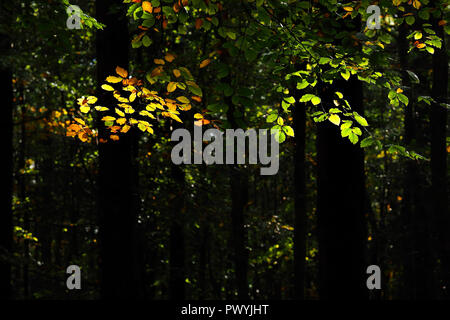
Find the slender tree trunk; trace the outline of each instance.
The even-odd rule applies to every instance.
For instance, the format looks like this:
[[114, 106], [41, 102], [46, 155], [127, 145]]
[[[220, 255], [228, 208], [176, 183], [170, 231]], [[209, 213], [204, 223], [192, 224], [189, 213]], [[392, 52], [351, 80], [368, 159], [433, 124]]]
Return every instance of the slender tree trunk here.
[[449, 299], [450, 295], [450, 218], [448, 210], [447, 175], [447, 161], [446, 138], [447, 114], [446, 108], [439, 105], [442, 102], [448, 103], [447, 91], [448, 85], [448, 57], [446, 52], [445, 33], [442, 26], [438, 26], [435, 20], [435, 30], [438, 36], [443, 39], [442, 48], [436, 50], [433, 56], [433, 78], [432, 97], [438, 102], [432, 105], [431, 112], [431, 161], [432, 183], [431, 191], [432, 197], [432, 208], [434, 218], [438, 232], [438, 242], [437, 246], [440, 254], [442, 283], [441, 286], [443, 296]]
[[[423, 200], [420, 195], [423, 194], [423, 190], [419, 190], [426, 184], [420, 173], [420, 168], [417, 162], [412, 160], [406, 159], [405, 167], [404, 186], [404, 194], [401, 213], [403, 218], [405, 231], [403, 232], [404, 242], [404, 266], [403, 297], [417, 299], [430, 298], [432, 294], [432, 276], [433, 270], [432, 266], [431, 249], [429, 245], [429, 219], [426, 219], [426, 215], [422, 204]], [[405, 87], [406, 93], [410, 95], [410, 103], [405, 107], [404, 134], [404, 142], [407, 147], [414, 150], [418, 144], [417, 128], [418, 124], [415, 114], [415, 109], [413, 93], [407, 72], [408, 67], [407, 54], [408, 46], [406, 37], [407, 35], [407, 28], [404, 24], [400, 27], [399, 38], [399, 58], [402, 71], [402, 82]]]
[[[12, 71], [5, 66], [0, 66], [0, 95], [2, 98], [2, 115], [1, 119], [0, 132], [2, 139], [2, 144], [1, 148], [3, 155], [4, 164], [0, 173], [0, 180], [3, 185], [1, 199], [0, 222], [0, 300], [11, 299], [12, 295], [11, 278], [11, 265], [9, 260], [12, 256], [12, 194], [13, 160], [13, 100]], [[0, 55], [5, 54], [10, 47], [10, 42], [8, 37], [0, 33]]]
[[[136, 207], [133, 202], [133, 184], [135, 179], [132, 146], [132, 132], [122, 136], [119, 141], [111, 141], [104, 127], [100, 123], [99, 138], [107, 139], [109, 142], [99, 144], [99, 175], [98, 180], [99, 196], [98, 200], [100, 224], [101, 256], [101, 292], [102, 298], [136, 298], [140, 296], [139, 275], [137, 268], [136, 229], [136, 220], [137, 216]], [[128, 69], [128, 57], [129, 37], [127, 27], [127, 19], [122, 11], [122, 0], [96, 0], [97, 19], [106, 25], [105, 29], [97, 32], [97, 77], [99, 85], [105, 81], [106, 76], [114, 74], [116, 66]], [[112, 106], [115, 101], [111, 96], [100, 91], [99, 98], [106, 105]]]
[[[319, 239], [319, 294], [322, 299], [363, 299], [367, 297], [365, 256], [366, 234], [364, 203], [365, 199], [364, 162], [363, 152], [359, 145], [352, 145], [348, 140], [341, 137], [339, 130], [335, 125], [328, 122], [319, 124], [317, 142], [318, 174], [318, 193], [317, 204]], [[340, 91], [349, 102], [353, 109], [362, 115], [362, 85], [354, 76], [347, 81], [339, 80], [334, 82], [332, 86], [327, 88], [323, 94], [325, 102], [332, 105], [332, 96], [335, 91]]]
[[176, 185], [174, 188], [178, 191], [174, 194], [170, 232], [170, 255], [169, 296], [171, 300], [185, 300], [185, 247], [184, 224], [185, 207], [184, 200], [184, 173], [180, 167], [172, 164], [172, 174], [173, 180]]
[[[294, 222], [294, 295], [295, 299], [304, 299], [305, 281], [305, 263], [306, 241], [306, 208], [305, 163], [305, 136], [306, 114], [306, 108], [304, 104], [297, 102], [294, 108], [293, 115], [294, 121], [295, 143], [294, 166], [294, 199], [295, 203]], [[296, 91], [296, 101], [299, 101], [301, 95], [299, 91]]]

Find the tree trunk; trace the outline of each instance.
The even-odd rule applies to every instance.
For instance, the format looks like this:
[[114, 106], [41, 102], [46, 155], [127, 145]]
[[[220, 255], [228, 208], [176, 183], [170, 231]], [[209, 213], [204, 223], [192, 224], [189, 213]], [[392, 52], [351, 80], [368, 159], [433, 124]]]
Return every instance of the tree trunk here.
[[[305, 263], [306, 241], [306, 197], [305, 174], [305, 136], [306, 114], [306, 108], [304, 104], [297, 102], [294, 108], [293, 112], [295, 139], [294, 170], [294, 199], [295, 203], [294, 222], [294, 299], [304, 299], [305, 281]], [[301, 95], [299, 91], [296, 91], [296, 101], [299, 101]]]
[[[122, 136], [119, 141], [111, 141], [104, 126], [100, 123], [99, 138], [106, 138], [109, 142], [99, 144], [99, 175], [98, 180], [99, 196], [98, 200], [100, 224], [101, 256], [101, 292], [102, 298], [136, 298], [140, 296], [139, 283], [139, 273], [137, 269], [136, 234], [136, 207], [133, 202], [134, 181], [135, 177], [132, 156], [133, 136], [131, 132]], [[125, 13], [121, 12], [122, 0], [96, 0], [97, 19], [106, 25], [105, 29], [97, 32], [97, 77], [99, 85], [104, 82], [106, 77], [114, 74], [116, 66], [128, 69], [128, 56], [129, 38]], [[98, 96], [104, 105], [112, 106], [115, 102], [110, 94], [105, 94], [101, 92]]]
[[[428, 222], [422, 203], [420, 188], [425, 184], [420, 174], [420, 168], [414, 160], [405, 159], [404, 194], [402, 205], [402, 215], [405, 229], [403, 233], [404, 239], [404, 255], [405, 271], [403, 285], [404, 298], [422, 299], [427, 297], [431, 297], [432, 292], [431, 287], [432, 282], [431, 249], [428, 244], [429, 240]], [[417, 141], [419, 138], [416, 133], [417, 121], [414, 115], [415, 113], [414, 97], [411, 95], [409, 105], [404, 107], [405, 111], [404, 128], [404, 143], [410, 149], [414, 149], [418, 145]], [[408, 46], [406, 37], [408, 32], [407, 28], [404, 24], [400, 27], [399, 38], [399, 57], [402, 74], [402, 83], [406, 87], [407, 93], [413, 93], [413, 89], [409, 91], [411, 85], [407, 71], [408, 67], [407, 54]]]
[[[363, 299], [367, 297], [365, 256], [366, 232], [364, 205], [365, 197], [364, 168], [364, 161], [363, 152], [359, 145], [353, 145], [346, 139], [342, 138], [338, 128], [327, 121], [318, 125], [317, 147], [318, 169], [318, 192], [317, 205], [319, 240], [319, 292], [321, 299]], [[340, 91], [349, 102], [353, 109], [362, 115], [362, 83], [352, 76], [348, 81], [335, 80], [331, 87], [327, 87], [323, 95], [325, 102], [332, 105], [332, 96], [335, 91]]]
[[438, 241], [437, 246], [439, 251], [441, 263], [442, 293], [446, 298], [450, 298], [450, 217], [448, 211], [447, 174], [446, 126], [447, 124], [447, 112], [446, 108], [439, 105], [440, 102], [448, 103], [447, 98], [448, 76], [448, 57], [446, 52], [445, 37], [443, 26], [439, 26], [435, 20], [435, 30], [438, 36], [443, 39], [442, 48], [436, 50], [433, 56], [433, 76], [432, 97], [438, 102], [431, 106], [431, 162], [432, 184], [431, 190], [432, 198], [432, 208], [434, 218], [438, 232]]
[[[2, 113], [0, 129], [2, 140], [2, 156], [4, 163], [0, 175], [0, 180], [3, 186], [1, 200], [0, 223], [0, 300], [11, 299], [12, 295], [11, 278], [11, 265], [9, 260], [12, 256], [12, 194], [13, 160], [13, 100], [12, 71], [5, 66], [0, 66], [0, 94], [2, 98]], [[3, 56], [10, 47], [10, 42], [7, 36], [0, 35], [0, 54]]]
[[178, 190], [174, 194], [170, 231], [170, 251], [170, 255], [169, 296], [171, 300], [185, 300], [185, 248], [184, 225], [185, 206], [184, 201], [184, 173], [180, 167], [172, 164], [172, 177], [175, 184], [174, 190]]

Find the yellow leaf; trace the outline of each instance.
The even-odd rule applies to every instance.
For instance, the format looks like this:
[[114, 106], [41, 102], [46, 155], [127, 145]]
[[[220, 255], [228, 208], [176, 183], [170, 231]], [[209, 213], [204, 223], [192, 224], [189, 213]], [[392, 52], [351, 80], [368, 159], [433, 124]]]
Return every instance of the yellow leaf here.
[[129, 98], [129, 101], [132, 102], [136, 99], [136, 93], [134, 92], [132, 93], [131, 94]]
[[81, 106], [80, 109], [81, 112], [84, 113], [88, 113], [90, 111], [90, 107], [88, 106]]
[[142, 3], [142, 7], [143, 11], [150, 13], [154, 12], [153, 11], [153, 9], [152, 5], [149, 1], [145, 1]]
[[194, 116], [195, 119], [203, 119], [203, 115], [199, 114], [201, 113], [196, 113]]
[[154, 132], [153, 128], [149, 127], [148, 126], [147, 131], [148, 133], [153, 134]]
[[337, 114], [334, 114], [330, 115], [330, 116], [328, 120], [334, 124], [338, 126], [340, 123], [340, 118]]
[[168, 52], [165, 56], [165, 60], [169, 62], [172, 62], [175, 58], [175, 56], [173, 54], [169, 53]]
[[404, 91], [400, 88], [399, 88], [395, 91], [398, 93], [402, 93]]
[[84, 120], [78, 118], [74, 118], [74, 120], [82, 125], [86, 125]]
[[114, 88], [112, 86], [105, 84], [104, 84], [100, 87], [104, 90], [109, 91], [114, 91]]
[[118, 125], [122, 125], [126, 122], [126, 118], [120, 118], [116, 120], [116, 123], [120, 124]]
[[420, 1], [416, 0], [414, 0], [413, 3], [413, 7], [417, 9], [418, 9], [422, 6], [421, 5]]
[[116, 68], [116, 73], [122, 77], [123, 78], [127, 78], [128, 74], [127, 70], [124, 69], [118, 66]]
[[122, 111], [117, 108], [116, 107], [115, 111], [119, 116], [124, 117], [125, 117], [125, 115]]
[[99, 106], [95, 106], [95, 110], [100, 111], [108, 111], [109, 109], [105, 107]]
[[169, 82], [167, 86], [167, 90], [168, 92], [172, 92], [176, 90], [177, 86], [176, 82]]
[[112, 83], [118, 83], [122, 81], [123, 79], [119, 77], [112, 76], [108, 76], [106, 79], [107, 82]]
[[98, 101], [97, 97], [93, 96], [89, 96], [87, 99], [87, 103], [89, 104], [93, 104]]
[[343, 7], [344, 10], [350, 12], [354, 11], [353, 10], [353, 8], [351, 7], [346, 6], [348, 7]]
[[210, 64], [211, 60], [210, 59], [207, 59], [203, 60], [200, 64], [199, 68], [203, 68]]
[[162, 59], [154, 59], [154, 63], [160, 65], [164, 65], [165, 63], [166, 62]]
[[181, 76], [181, 72], [177, 69], [175, 69], [174, 68], [173, 73], [175, 76], [177, 78]]
[[101, 119], [101, 120], [106, 122], [113, 121], [117, 118], [110, 116], [106, 116]]

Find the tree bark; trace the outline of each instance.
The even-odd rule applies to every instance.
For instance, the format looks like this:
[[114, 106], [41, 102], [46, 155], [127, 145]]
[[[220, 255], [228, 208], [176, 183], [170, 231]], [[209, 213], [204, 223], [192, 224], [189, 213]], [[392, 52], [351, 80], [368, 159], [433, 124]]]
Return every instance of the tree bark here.
[[[364, 166], [363, 150], [357, 145], [353, 145], [346, 139], [342, 138], [337, 127], [327, 121], [327, 123], [321, 123], [318, 128], [317, 145], [318, 171], [318, 192], [317, 205], [319, 240], [319, 292], [321, 299], [363, 299], [367, 297], [365, 256], [366, 232], [364, 205], [365, 197]], [[349, 102], [353, 109], [362, 115], [362, 83], [352, 76], [348, 81], [335, 80], [331, 87], [327, 87], [323, 95], [327, 104], [332, 104], [332, 96], [335, 91], [340, 91]]]
[[[0, 132], [2, 139], [2, 148], [4, 164], [0, 174], [0, 180], [3, 186], [1, 200], [0, 223], [0, 300], [11, 299], [12, 295], [11, 278], [11, 268], [10, 259], [12, 255], [12, 195], [13, 159], [13, 89], [12, 82], [13, 78], [11, 70], [5, 66], [0, 66], [0, 94], [2, 98], [2, 115], [1, 119]], [[2, 56], [10, 47], [10, 40], [6, 35], [0, 34], [0, 52]]]
[[434, 21], [436, 34], [442, 39], [442, 48], [436, 50], [433, 56], [433, 76], [432, 97], [438, 102], [431, 105], [431, 165], [432, 185], [431, 189], [433, 214], [438, 232], [438, 247], [441, 263], [441, 272], [442, 282], [441, 287], [443, 296], [449, 299], [450, 295], [450, 217], [448, 211], [447, 174], [447, 159], [446, 140], [447, 112], [446, 108], [439, 105], [440, 102], [448, 103], [447, 91], [448, 85], [448, 57], [446, 52], [445, 33], [442, 26], [438, 26], [438, 22]]
[[[131, 131], [120, 137], [120, 141], [111, 141], [104, 126], [100, 123], [99, 138], [107, 139], [109, 142], [99, 144], [99, 153], [98, 200], [100, 224], [101, 266], [101, 295], [103, 299], [116, 298], [128, 299], [140, 297], [139, 273], [137, 269], [136, 224], [137, 212], [133, 194], [134, 190], [135, 168], [132, 160], [133, 150], [133, 136]], [[97, 19], [106, 25], [105, 29], [97, 31], [97, 77], [99, 86], [108, 75], [114, 75], [116, 66], [128, 69], [128, 58], [129, 38], [125, 13], [121, 12], [122, 0], [96, 0]], [[112, 106], [115, 102], [109, 93], [105, 95], [102, 91], [99, 95], [100, 101], [106, 105]]]
[[[305, 264], [306, 242], [306, 203], [305, 158], [305, 142], [306, 108], [304, 104], [297, 102], [294, 107], [293, 114], [295, 138], [294, 171], [294, 203], [295, 201], [294, 215], [294, 299], [304, 299], [305, 281]], [[296, 91], [296, 101], [299, 101], [301, 95], [299, 91]]]

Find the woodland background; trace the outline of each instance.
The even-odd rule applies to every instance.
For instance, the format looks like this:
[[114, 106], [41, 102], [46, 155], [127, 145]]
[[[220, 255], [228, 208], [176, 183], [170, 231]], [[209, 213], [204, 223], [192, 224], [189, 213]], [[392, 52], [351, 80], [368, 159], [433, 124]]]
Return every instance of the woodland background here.
[[[343, 4], [334, 0], [295, 1], [257, 0], [96, 0], [36, 0], [0, 2], [0, 48], [1, 146], [2, 151], [0, 229], [0, 296], [4, 299], [98, 299], [103, 298], [168, 299], [450, 299], [450, 223], [447, 180], [449, 143], [447, 136], [448, 102], [448, 2], [420, 0], [349, 1]], [[170, 132], [177, 127], [193, 130], [194, 124], [209, 128], [280, 128], [280, 172], [274, 176], [260, 176], [258, 165], [172, 165]], [[82, 290], [67, 290], [65, 268], [73, 264], [81, 266]], [[382, 270], [382, 290], [366, 290], [367, 266], [377, 264]], [[381, 10], [380, 29], [368, 29], [366, 8], [375, 3]], [[81, 7], [81, 29], [69, 29], [67, 24], [69, 4]], [[117, 100], [121, 98], [134, 108], [115, 111]], [[147, 106], [146, 93], [156, 105]], [[111, 92], [105, 84], [121, 88]], [[125, 124], [116, 119], [122, 112]]]

